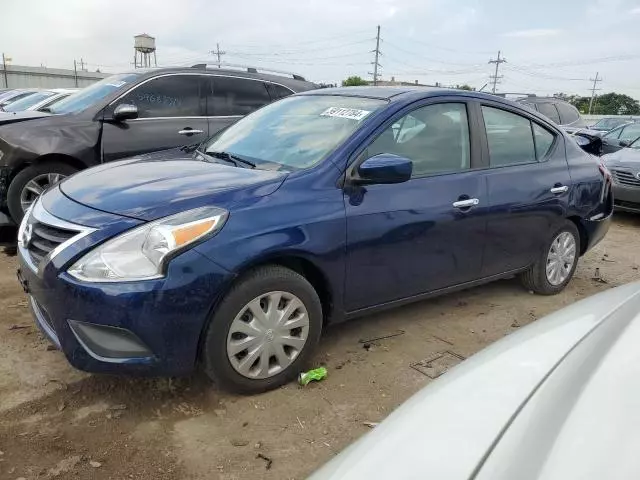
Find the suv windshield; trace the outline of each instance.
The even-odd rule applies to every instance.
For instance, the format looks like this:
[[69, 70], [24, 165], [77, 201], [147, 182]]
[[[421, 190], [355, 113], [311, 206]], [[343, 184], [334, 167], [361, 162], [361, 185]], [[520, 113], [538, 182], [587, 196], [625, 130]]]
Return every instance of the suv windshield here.
[[49, 91], [43, 91], [41, 92], [37, 92], [12, 103], [2, 109], [7, 112], [16, 112], [26, 110], [32, 106], [56, 94], [55, 92]]
[[386, 101], [368, 98], [322, 95], [304, 95], [290, 97], [271, 104], [249, 115], [213, 137], [206, 146], [205, 152], [210, 154], [223, 152], [239, 157], [249, 159], [259, 168], [272, 169], [267, 164], [290, 171], [308, 168], [320, 162], [360, 126], [362, 122], [376, 110], [386, 105]]
[[111, 93], [132, 82], [140, 76], [131, 72], [130, 74], [121, 74], [108, 77], [96, 83], [91, 85], [50, 107], [50, 112], [56, 114], [71, 113], [81, 111], [101, 100]]

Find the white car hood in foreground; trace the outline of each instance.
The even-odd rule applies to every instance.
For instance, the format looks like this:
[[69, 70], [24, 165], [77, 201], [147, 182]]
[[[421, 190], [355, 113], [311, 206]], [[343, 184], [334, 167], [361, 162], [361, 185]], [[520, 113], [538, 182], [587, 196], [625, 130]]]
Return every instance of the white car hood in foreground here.
[[640, 282], [616, 288], [574, 304], [508, 336], [470, 358], [412, 397], [370, 433], [359, 440], [313, 475], [312, 479], [364, 479], [505, 480], [621, 479], [640, 478]]

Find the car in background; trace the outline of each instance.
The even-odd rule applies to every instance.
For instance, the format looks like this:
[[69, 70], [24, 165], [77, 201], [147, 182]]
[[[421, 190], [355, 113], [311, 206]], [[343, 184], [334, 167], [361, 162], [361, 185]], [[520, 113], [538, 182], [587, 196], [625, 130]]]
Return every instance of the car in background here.
[[3, 107], [0, 111], [0, 118], [2, 117], [1, 112], [17, 112], [29, 110], [34, 111], [46, 111], [47, 108], [66, 98], [80, 89], [51, 89], [49, 90], [41, 90], [36, 92], [31, 95], [26, 96], [10, 104]]
[[533, 95], [528, 96], [516, 99], [516, 102], [520, 103], [529, 107], [545, 116], [561, 127], [570, 134], [586, 125], [582, 118], [578, 110], [571, 104], [558, 98], [552, 97], [540, 97]]
[[201, 145], [142, 155], [77, 173], [44, 193], [26, 213], [18, 232], [21, 283], [27, 292], [36, 323], [77, 369], [98, 372], [179, 375], [202, 365], [211, 378], [229, 390], [253, 393], [275, 388], [295, 378], [310, 360], [323, 328], [328, 324], [518, 274], [526, 290], [547, 295], [561, 292], [573, 277], [579, 257], [600, 241], [609, 229], [612, 212], [609, 177], [570, 137], [545, 117], [494, 95], [450, 89], [415, 89], [411, 87], [346, 87], [307, 91], [274, 102], [237, 121]]
[[199, 64], [190, 67], [138, 70], [108, 77], [49, 107], [50, 116], [30, 120], [28, 130], [18, 123], [0, 126], [0, 225], [20, 221], [27, 207], [51, 184], [84, 168], [130, 156], [201, 142], [245, 115], [273, 101], [298, 92], [316, 88], [314, 84], [297, 75], [245, 67]]
[[600, 132], [603, 134], [615, 128], [631, 123], [636, 122], [632, 118], [626, 117], [610, 117], [606, 118], [603, 118], [599, 120], [594, 124], [585, 128], [590, 131]]
[[640, 444], [640, 357], [640, 283], [636, 282], [608, 290], [571, 305], [512, 333], [472, 356], [429, 384], [403, 404], [386, 419], [312, 475], [308, 480], [436, 479], [459, 480], [497, 480], [640, 479], [640, 458], [634, 445]]
[[602, 135], [601, 134], [602, 142], [602, 155], [613, 153], [621, 149], [628, 147], [636, 141], [640, 136], [640, 123], [634, 123], [628, 123], [617, 127]]
[[628, 148], [624, 148], [612, 153], [602, 156], [601, 160], [611, 173], [613, 181], [614, 205], [617, 210], [636, 213], [640, 213], [640, 140], [636, 140]]
[[0, 95], [0, 110], [3, 109], [11, 104], [24, 98], [32, 95], [38, 92], [38, 89], [15, 89], [13, 90], [9, 90], [1, 94]]

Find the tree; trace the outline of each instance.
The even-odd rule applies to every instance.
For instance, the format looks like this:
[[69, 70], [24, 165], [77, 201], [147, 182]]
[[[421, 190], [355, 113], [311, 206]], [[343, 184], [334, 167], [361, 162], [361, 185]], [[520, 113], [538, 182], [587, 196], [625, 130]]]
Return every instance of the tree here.
[[359, 76], [351, 76], [344, 80], [342, 82], [342, 86], [364, 86], [368, 85], [368, 82]]
[[597, 97], [594, 101], [594, 106], [591, 113], [603, 115], [636, 115], [640, 114], [640, 105], [638, 101], [627, 95], [615, 93], [611, 92]]
[[475, 88], [474, 88], [467, 84], [463, 84], [461, 85], [456, 85], [457, 90], [458, 89], [471, 91], [475, 91]]

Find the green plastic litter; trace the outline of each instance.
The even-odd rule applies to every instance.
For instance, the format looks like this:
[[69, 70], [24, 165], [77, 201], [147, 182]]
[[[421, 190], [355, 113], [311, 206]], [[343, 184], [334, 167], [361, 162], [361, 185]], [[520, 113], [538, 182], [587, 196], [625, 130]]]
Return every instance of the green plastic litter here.
[[320, 367], [300, 374], [298, 379], [300, 386], [306, 386], [309, 382], [314, 381], [320, 381], [327, 377], [327, 369], [324, 367]]

